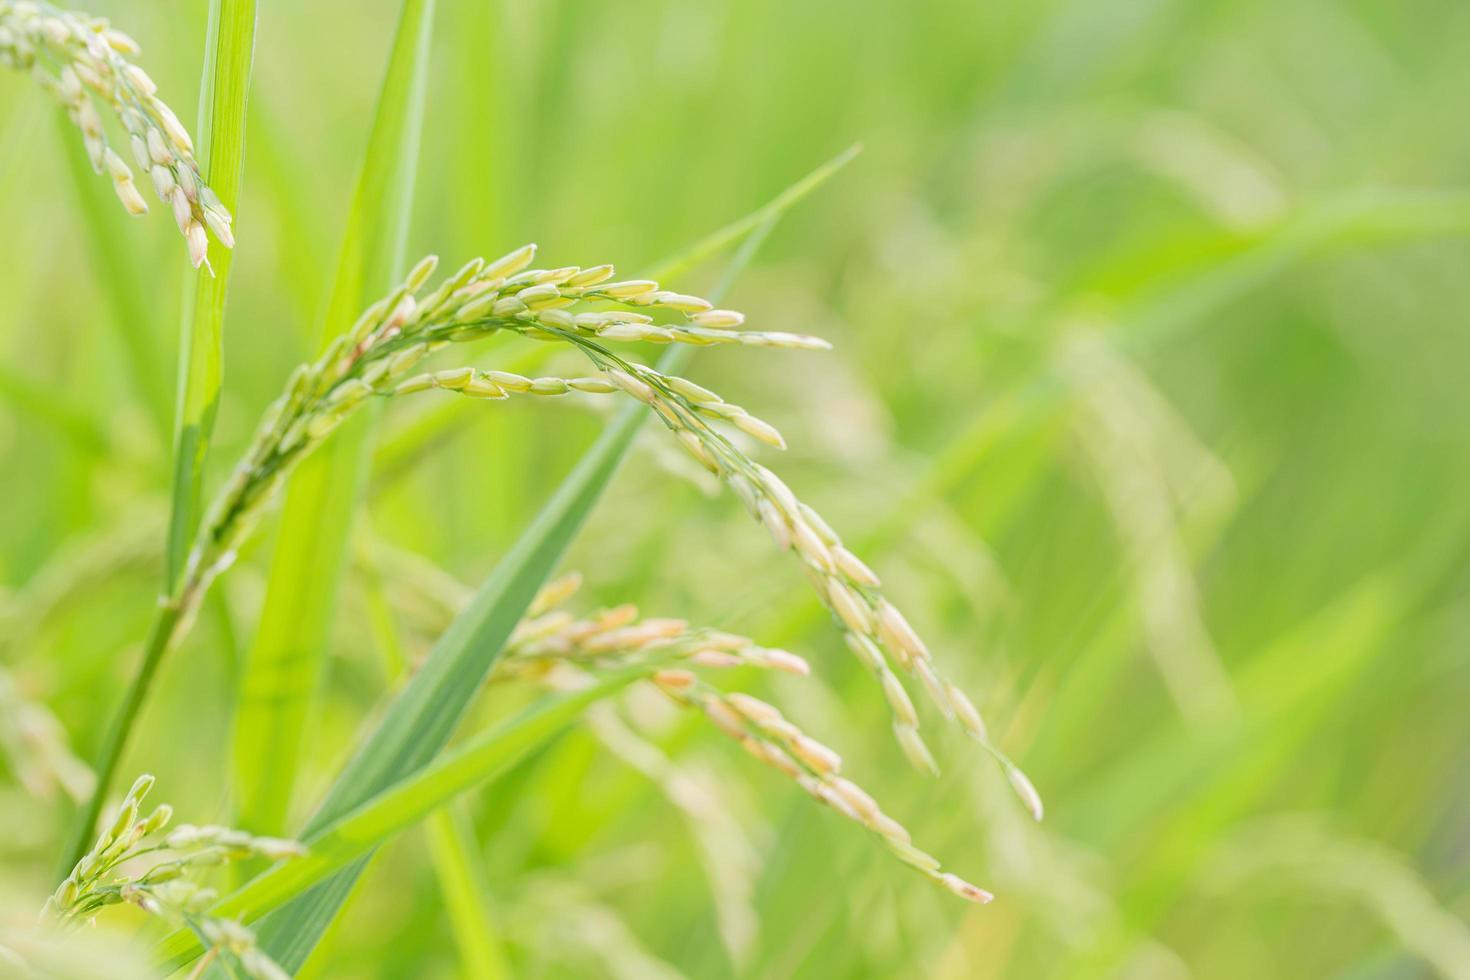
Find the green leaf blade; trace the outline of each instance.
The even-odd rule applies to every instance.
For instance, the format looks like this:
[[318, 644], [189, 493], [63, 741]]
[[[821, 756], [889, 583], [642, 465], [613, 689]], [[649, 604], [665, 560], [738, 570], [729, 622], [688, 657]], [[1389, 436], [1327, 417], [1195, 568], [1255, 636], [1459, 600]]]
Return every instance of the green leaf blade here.
[[[233, 260], [233, 250], [216, 248], [212, 257], [213, 274], [196, 275], [186, 291], [179, 359], [178, 404], [174, 454], [173, 515], [171, 519], [166, 568], [166, 590], [171, 593], [180, 580], [203, 507], [203, 476], [223, 378], [223, 319]], [[201, 92], [198, 134], [203, 154], [199, 162], [204, 176], [226, 209], [236, 214], [243, 176], [246, 114], [254, 45], [256, 14], [254, 0], [216, 0], [211, 5], [204, 82]]]

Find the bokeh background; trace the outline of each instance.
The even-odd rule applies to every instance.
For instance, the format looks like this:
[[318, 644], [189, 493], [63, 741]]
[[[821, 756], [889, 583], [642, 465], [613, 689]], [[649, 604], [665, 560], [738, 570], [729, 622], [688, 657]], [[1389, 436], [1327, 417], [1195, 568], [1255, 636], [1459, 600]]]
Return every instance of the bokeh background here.
[[[579, 608], [619, 602], [740, 631], [809, 656], [820, 678], [751, 682], [846, 755], [849, 771], [952, 867], [1001, 896], [983, 909], [955, 902], [709, 731], [635, 699], [626, 709], [663, 754], [654, 779], [579, 731], [469, 800], [500, 943], [520, 977], [1470, 977], [1470, 399], [1467, 395], [1470, 204], [1470, 6], [1450, 0], [1052, 0], [1029, 2], [440, 0], [410, 249], [458, 263], [534, 239], [551, 265], [614, 261], [632, 275], [742, 214], [855, 141], [862, 155], [783, 222], [728, 299], [755, 324], [830, 337], [834, 354], [709, 350], [689, 374], [779, 424], [791, 442], [780, 471], [866, 555], [1048, 799], [1047, 821], [1031, 825], [987, 760], [958, 734], [942, 733], [939, 781], [909, 771], [888, 736], [885, 708], [811, 598], [735, 502], [692, 483], [651, 429], [566, 562], [588, 579]], [[58, 114], [22, 76], [0, 82], [0, 662], [9, 678], [0, 714], [26, 700], [49, 705], [84, 758], [94, 750], [145, 630], [159, 573], [183, 258], [166, 219], [127, 220]], [[387, 1], [261, 2], [215, 481], [317, 331], [397, 12]], [[412, 632], [427, 561], [467, 584], [484, 577], [601, 424], [577, 403], [442, 404], [395, 404], [384, 418], [312, 744], [303, 816], [386, 686], [366, 590], [381, 586]], [[125, 771], [149, 770], [186, 820], [227, 816], [232, 685], [252, 633], [273, 541], [267, 526], [171, 664]], [[385, 852], [308, 973], [343, 977], [458, 976], [461, 968], [422, 834], [407, 834]], [[40, 904], [70, 807], [20, 755], [0, 764], [0, 880]], [[165, 98], [188, 111], [199, 88], [204, 4], [97, 2], [137, 39]], [[718, 258], [673, 284], [697, 292], [719, 278]]]

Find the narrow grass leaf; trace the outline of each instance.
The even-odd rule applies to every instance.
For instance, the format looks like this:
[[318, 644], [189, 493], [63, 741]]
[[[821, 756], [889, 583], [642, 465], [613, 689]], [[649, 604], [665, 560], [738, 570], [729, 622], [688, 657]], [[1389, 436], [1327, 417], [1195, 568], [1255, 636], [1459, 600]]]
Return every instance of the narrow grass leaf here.
[[[216, 415], [223, 372], [223, 319], [233, 257], [232, 249], [216, 248], [213, 260], [213, 274], [196, 275], [186, 287], [179, 357], [178, 418], [175, 436], [173, 502], [166, 566], [166, 591], [171, 593], [180, 576], [202, 512], [203, 475]], [[243, 172], [246, 110], [252, 62], [256, 16], [254, 0], [213, 0], [210, 6], [208, 35], [197, 132], [202, 151], [199, 163], [211, 187], [230, 214], [236, 214]]]
[[[488, 980], [511, 976], [494, 929], [489, 886], [481, 863], [476, 858], [478, 848], [472, 823], [463, 807], [452, 803], [428, 816], [424, 828], [433, 866], [463, 968], [471, 976]], [[400, 683], [410, 666], [377, 564], [370, 560], [360, 571], [371, 631], [384, 663], [385, 675], [393, 683]], [[364, 527], [360, 524], [358, 534], [366, 537]]]
[[424, 825], [438, 882], [462, 966], [466, 974], [483, 980], [495, 980], [512, 976], [496, 932], [488, 903], [489, 885], [476, 847], [472, 823], [462, 806], [448, 805], [427, 816]]

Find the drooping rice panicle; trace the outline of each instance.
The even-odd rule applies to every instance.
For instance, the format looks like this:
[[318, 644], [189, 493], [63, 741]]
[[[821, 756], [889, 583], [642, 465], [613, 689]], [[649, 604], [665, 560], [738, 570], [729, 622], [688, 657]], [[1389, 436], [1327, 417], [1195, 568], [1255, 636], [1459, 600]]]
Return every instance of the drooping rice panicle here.
[[[729, 784], [701, 764], [673, 757], [623, 719], [614, 703], [603, 701], [589, 707], [582, 720], [589, 732], [609, 753], [656, 785], [670, 804], [683, 814], [708, 881], [722, 940], [735, 958], [745, 955], [759, 930], [754, 908], [754, 894], [759, 873], [759, 856], [728, 800]], [[438, 637], [473, 593], [447, 572], [418, 555], [379, 541], [360, 538], [359, 559], [370, 562], [371, 574], [384, 583], [386, 596], [408, 617], [404, 622], [416, 633]], [[546, 584], [535, 597], [497, 665], [492, 681], [520, 677], [554, 685], [556, 675], [539, 656], [554, 646], [572, 647], [572, 637], [584, 637], [589, 620], [579, 621], [558, 609], [580, 589], [582, 577], [573, 571]], [[557, 623], [565, 624], [566, 644], [554, 636]]]
[[156, 84], [131, 58], [140, 53], [135, 40], [109, 25], [108, 20], [27, 0], [0, 0], [0, 65], [30, 72], [40, 85], [56, 97], [80, 131], [94, 172], [107, 173], [124, 208], [135, 216], [149, 209], [138, 187], [133, 169], [109, 143], [98, 106], [108, 109], [125, 129], [132, 159], [170, 212], [186, 242], [190, 260], [195, 269], [206, 264], [209, 234], [226, 248], [233, 248], [232, 216], [205, 182], [196, 161], [192, 139], [174, 111], [158, 97]]
[[653, 410], [693, 457], [727, 484], [766, 529], [779, 549], [793, 551], [818, 595], [842, 627], [847, 644], [859, 661], [875, 675], [893, 712], [895, 735], [909, 762], [921, 770], [936, 772], [938, 767], [918, 731], [918, 717], [911, 698], [889, 663], [889, 657], [920, 683], [932, 703], [947, 717], [955, 720], [997, 760], [1020, 799], [1038, 821], [1044, 816], [1040, 798], [1027, 776], [990, 741], [981, 715], [963, 690], [940, 675], [926, 645], [900, 611], [881, 593], [879, 577], [843, 544], [839, 536], [815, 510], [799, 500], [774, 472], [754, 461], [710, 424], [710, 419], [724, 419], [762, 442], [784, 449], [780, 432], [698, 385], [622, 359], [598, 343], [568, 335], [607, 377]]
[[[173, 809], [164, 803], [145, 815], [139, 807], [154, 784], [153, 776], [141, 775], [120, 804], [116, 816], [49, 899], [43, 913], [64, 926], [86, 923], [107, 906], [130, 903], [175, 925], [188, 923], [208, 943], [212, 955], [226, 957], [253, 980], [282, 980], [287, 974], [257, 946], [254, 933], [239, 922], [206, 914], [218, 897], [215, 891], [193, 881], [190, 875], [221, 863], [255, 857], [277, 862], [305, 854], [299, 842], [258, 836], [218, 826], [181, 825], [166, 833]], [[153, 859], [141, 869], [138, 858]]]
[[[809, 795], [878, 835], [901, 861], [964, 899], [985, 904], [993, 899], [990, 893], [942, 869], [939, 860], [915, 847], [906, 828], [883, 812], [872, 796], [841, 774], [841, 756], [794, 725], [775, 706], [742, 692], [724, 692], [702, 680], [690, 667], [756, 666], [799, 674], [809, 673], [805, 661], [785, 651], [766, 650], [745, 637], [713, 630], [690, 630], [683, 620], [638, 618], [636, 607], [624, 604], [580, 620], [563, 611], [549, 611], [521, 622], [512, 636], [495, 676], [528, 678], [563, 690], [591, 683], [589, 672], [618, 667], [657, 651], [665, 665], [651, 676], [652, 683], [678, 705], [698, 710], [721, 731], [738, 741], [751, 755], [797, 782]], [[560, 580], [546, 587], [532, 608], [551, 609], [575, 587], [575, 580]]]

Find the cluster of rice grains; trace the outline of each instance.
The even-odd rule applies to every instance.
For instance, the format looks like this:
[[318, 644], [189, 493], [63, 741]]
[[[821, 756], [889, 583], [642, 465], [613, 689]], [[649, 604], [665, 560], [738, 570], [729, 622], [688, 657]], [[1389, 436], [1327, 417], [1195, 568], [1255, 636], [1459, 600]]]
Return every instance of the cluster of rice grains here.
[[555, 676], [558, 672], [588, 668], [611, 670], [655, 662], [660, 667], [679, 662], [709, 668], [748, 666], [799, 675], [810, 674], [810, 667], [804, 659], [784, 650], [762, 647], [745, 637], [719, 631], [692, 628], [682, 619], [642, 618], [633, 604], [624, 604], [600, 611], [584, 620], [556, 607], [567, 600], [580, 585], [580, 577], [573, 575], [555, 581], [540, 592], [527, 618], [517, 625], [497, 666], [495, 679], [546, 680], [554, 686], [563, 686]]
[[146, 774], [134, 783], [109, 826], [48, 900], [43, 913], [63, 926], [86, 924], [103, 908], [123, 903], [132, 904], [175, 925], [189, 925], [208, 946], [207, 960], [218, 958], [254, 980], [281, 980], [288, 975], [258, 947], [253, 932], [237, 921], [210, 916], [206, 911], [217, 899], [216, 893], [190, 879], [193, 873], [231, 861], [254, 858], [276, 861], [300, 856], [305, 851], [297, 842], [248, 834], [219, 826], [180, 825], [165, 834], [173, 809], [164, 803], [144, 816], [140, 808], [155, 780]]
[[871, 794], [840, 774], [841, 759], [837, 752], [804, 732], [773, 705], [742, 692], [726, 692], [702, 679], [696, 669], [752, 667], [805, 676], [811, 671], [806, 660], [787, 651], [762, 647], [745, 637], [718, 630], [692, 629], [679, 619], [640, 618], [636, 606], [620, 605], [581, 619], [554, 607], [570, 597], [580, 580], [573, 576], [549, 585], [536, 600], [531, 617], [519, 624], [498, 667], [496, 678], [533, 679], [562, 690], [587, 685], [596, 671], [642, 663], [658, 666], [650, 681], [677, 705], [697, 711], [759, 760], [793, 780], [812, 797], [877, 834], [900, 860], [968, 901], [989, 902], [992, 894], [942, 869], [938, 859], [913, 846], [909, 831], [882, 810]]
[[97, 105], [105, 105], [127, 131], [132, 158], [151, 181], [160, 200], [169, 207], [186, 242], [191, 263], [196, 269], [207, 262], [207, 229], [225, 248], [233, 248], [232, 217], [204, 181], [195, 160], [192, 140], [177, 116], [156, 94], [156, 85], [143, 69], [128, 60], [140, 50], [131, 37], [109, 26], [105, 20], [35, 2], [0, 0], [0, 65], [28, 72], [59, 100], [81, 133], [94, 171], [108, 174], [125, 209], [136, 216], [149, 210], [130, 166], [109, 144]]

